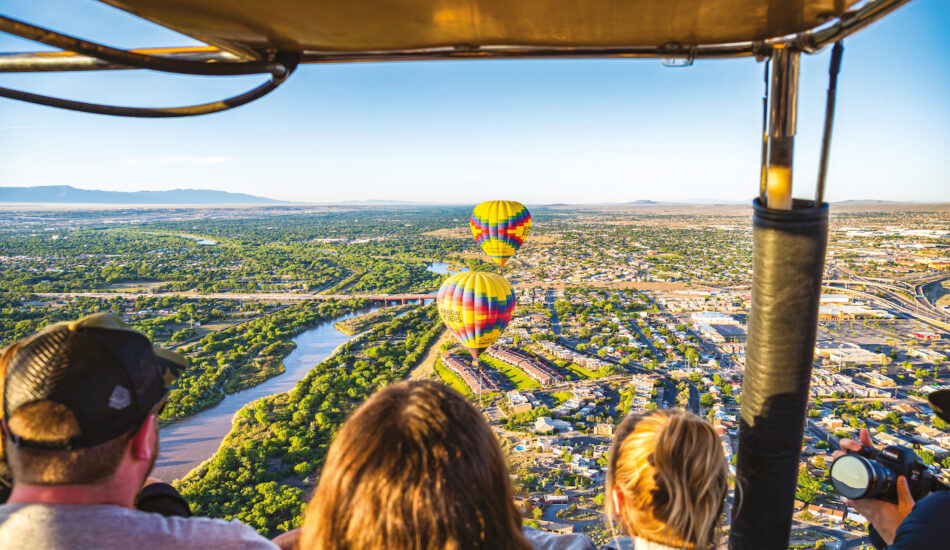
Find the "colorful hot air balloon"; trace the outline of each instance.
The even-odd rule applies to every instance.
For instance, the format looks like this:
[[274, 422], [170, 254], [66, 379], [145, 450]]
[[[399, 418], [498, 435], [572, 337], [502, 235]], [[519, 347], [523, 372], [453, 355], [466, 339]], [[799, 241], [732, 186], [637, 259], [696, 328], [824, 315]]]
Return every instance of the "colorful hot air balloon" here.
[[510, 285], [504, 277], [496, 274], [480, 272], [463, 272], [448, 277], [440, 288], [436, 301], [439, 313], [446, 326], [455, 336], [463, 346], [467, 348], [475, 359], [499, 337], [511, 319], [515, 306], [515, 295]]
[[474, 237], [479, 244], [492, 261], [502, 267], [509, 258], [513, 256], [528, 236], [531, 226], [531, 217], [529, 212], [523, 204], [515, 201], [487, 201], [476, 206], [470, 218], [470, 226]]

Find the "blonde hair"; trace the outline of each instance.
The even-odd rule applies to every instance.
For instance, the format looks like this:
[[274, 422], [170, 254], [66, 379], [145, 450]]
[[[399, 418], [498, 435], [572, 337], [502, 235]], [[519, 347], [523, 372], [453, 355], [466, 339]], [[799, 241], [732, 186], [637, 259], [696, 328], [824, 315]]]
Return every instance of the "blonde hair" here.
[[484, 418], [462, 395], [443, 384], [427, 380], [397, 383], [382, 389], [361, 405], [343, 427], [330, 448], [317, 490], [307, 508], [299, 548], [307, 550], [358, 550], [381, 547], [390, 550], [463, 550], [474, 549], [531, 550], [521, 533], [521, 517], [513, 502], [511, 483], [502, 450]]
[[[640, 415], [629, 415], [619, 426], [610, 452], [605, 504], [608, 518], [618, 517], [624, 530], [629, 534], [673, 547], [698, 550], [707, 550], [715, 545], [718, 530], [721, 524], [728, 483], [728, 470], [720, 439], [711, 425], [696, 415], [680, 409], [663, 409]], [[623, 494], [624, 502], [619, 510], [615, 509], [613, 493], [615, 487]]]

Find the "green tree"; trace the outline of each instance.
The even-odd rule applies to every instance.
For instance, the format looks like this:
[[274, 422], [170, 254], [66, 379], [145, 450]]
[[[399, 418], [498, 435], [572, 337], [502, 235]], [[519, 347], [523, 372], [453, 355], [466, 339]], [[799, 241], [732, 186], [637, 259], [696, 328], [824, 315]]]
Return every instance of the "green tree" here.
[[798, 479], [798, 485], [796, 491], [796, 498], [799, 500], [811, 505], [822, 491], [822, 487], [820, 482], [809, 474], [807, 468], [803, 465], [800, 469]]

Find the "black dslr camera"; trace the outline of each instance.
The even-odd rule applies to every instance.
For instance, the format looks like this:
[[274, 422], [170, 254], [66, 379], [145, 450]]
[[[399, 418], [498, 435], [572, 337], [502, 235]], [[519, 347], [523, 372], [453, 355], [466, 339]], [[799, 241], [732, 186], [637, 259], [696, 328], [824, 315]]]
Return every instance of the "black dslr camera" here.
[[913, 499], [917, 501], [936, 490], [946, 490], [947, 486], [937, 480], [928, 466], [924, 464], [913, 450], [898, 446], [888, 446], [879, 451], [870, 447], [863, 447], [859, 453], [851, 453], [838, 457], [832, 464], [829, 471], [829, 478], [836, 492], [849, 499], [873, 498], [897, 504], [897, 480], [900, 475], [906, 476]]

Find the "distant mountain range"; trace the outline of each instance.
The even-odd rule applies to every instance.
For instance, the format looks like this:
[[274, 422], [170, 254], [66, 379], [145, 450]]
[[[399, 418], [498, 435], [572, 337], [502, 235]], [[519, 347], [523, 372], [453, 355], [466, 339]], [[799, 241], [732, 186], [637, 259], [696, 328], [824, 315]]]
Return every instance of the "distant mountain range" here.
[[905, 202], [882, 200], [867, 199], [855, 200], [847, 200], [834, 202], [833, 204], [840, 205], [887, 205], [910, 204], [914, 204], [914, 202]]
[[[300, 204], [247, 194], [205, 189], [179, 189], [164, 191], [110, 191], [81, 189], [66, 185], [59, 186], [0, 187], [0, 203], [124, 204], [135, 205], [250, 205]], [[725, 199], [694, 198], [675, 201], [639, 200], [621, 203], [610, 203], [583, 205], [572, 205], [565, 203], [539, 204], [534, 207], [603, 206], [666, 206], [717, 205], [750, 205], [752, 200], [733, 200]], [[365, 206], [462, 206], [457, 204], [385, 199], [365, 199], [313, 204]], [[876, 206], [914, 204], [894, 201], [867, 199], [838, 201], [833, 204], [844, 206]]]
[[678, 206], [701, 205], [722, 205], [743, 204], [752, 201], [740, 200], [719, 199], [703, 198], [698, 198], [694, 199], [686, 199], [679, 201], [668, 201], [640, 200], [623, 203], [624, 205], [643, 206]]
[[111, 204], [127, 204], [131, 205], [154, 204], [280, 204], [284, 201], [246, 194], [204, 189], [179, 189], [164, 191], [137, 191], [127, 192], [79, 189], [68, 185], [61, 186], [0, 187], [0, 202]]

